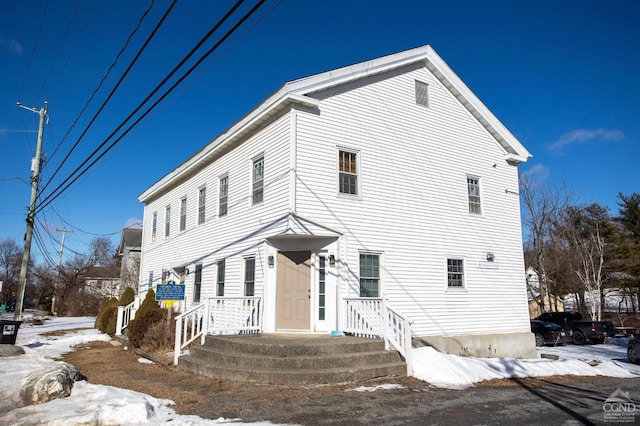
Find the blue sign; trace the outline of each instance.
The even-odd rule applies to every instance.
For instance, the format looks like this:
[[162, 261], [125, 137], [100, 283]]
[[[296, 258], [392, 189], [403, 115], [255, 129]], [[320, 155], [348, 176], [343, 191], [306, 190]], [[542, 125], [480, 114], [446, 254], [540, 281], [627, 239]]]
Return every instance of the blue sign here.
[[161, 284], [157, 285], [156, 294], [155, 301], [180, 301], [185, 299], [185, 285], [178, 285], [174, 283], [167, 284]]

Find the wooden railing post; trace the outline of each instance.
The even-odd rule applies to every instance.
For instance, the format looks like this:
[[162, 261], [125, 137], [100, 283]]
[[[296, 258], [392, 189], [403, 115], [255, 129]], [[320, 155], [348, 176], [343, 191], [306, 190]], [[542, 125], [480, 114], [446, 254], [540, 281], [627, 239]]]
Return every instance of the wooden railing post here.
[[124, 307], [122, 306], [118, 306], [117, 314], [116, 329], [115, 335], [119, 336], [122, 335], [122, 327], [123, 321]]
[[176, 333], [174, 347], [174, 365], [177, 366], [181, 350], [182, 332], [182, 317], [178, 316], [176, 319]]

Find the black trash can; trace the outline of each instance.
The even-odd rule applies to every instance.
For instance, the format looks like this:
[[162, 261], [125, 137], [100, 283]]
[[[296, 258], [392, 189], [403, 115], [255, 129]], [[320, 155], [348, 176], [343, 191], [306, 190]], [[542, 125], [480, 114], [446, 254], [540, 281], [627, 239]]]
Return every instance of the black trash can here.
[[1, 328], [0, 344], [8, 344], [15, 345], [16, 337], [17, 339], [18, 330], [22, 322], [21, 321], [0, 320], [0, 330]]

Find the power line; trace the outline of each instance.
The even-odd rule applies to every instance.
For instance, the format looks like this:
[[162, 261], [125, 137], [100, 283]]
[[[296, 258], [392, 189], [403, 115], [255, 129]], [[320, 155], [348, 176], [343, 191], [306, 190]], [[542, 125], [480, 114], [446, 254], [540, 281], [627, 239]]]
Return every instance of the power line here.
[[[38, 210], [45, 207], [73, 184], [110, 150], [144, 118], [153, 109], [163, 100], [189, 75], [209, 56], [251, 16], [262, 6], [266, 0], [261, 0], [234, 25], [215, 45], [199, 58], [197, 62], [150, 107], [109, 146], [103, 152], [81, 171], [80, 171], [108, 142], [162, 87], [195, 53], [226, 21], [245, 0], [239, 0], [221, 19], [159, 84], [154, 89], [123, 121], [67, 178], [46, 197], [41, 200], [37, 208]], [[75, 178], [72, 177], [77, 174]]]
[[23, 92], [31, 67], [34, 56], [38, 46], [41, 33], [47, 13], [48, 7], [50, 2], [47, 0], [39, 26], [36, 37], [36, 40], [29, 59], [26, 72], [19, 93], [19, 99], [21, 99]]
[[[51, 158], [55, 155], [62, 144], [66, 139], [79, 120], [95, 97], [98, 92], [117, 63], [153, 6], [156, 0], [152, 0], [147, 8], [139, 20], [137, 24], [112, 62], [107, 71], [85, 104], [60, 142], [53, 151]], [[150, 40], [149, 38], [143, 46], [134, 60], [127, 69], [109, 95], [100, 107], [75, 143], [49, 179], [49, 184], [57, 174], [73, 152], [77, 147], [84, 136], [100, 114], [130, 70], [133, 65]], [[150, 37], [153, 37], [158, 28], [164, 21], [177, 2], [177, 0], [174, 0]], [[43, 191], [47, 189], [48, 183], [43, 186]]]

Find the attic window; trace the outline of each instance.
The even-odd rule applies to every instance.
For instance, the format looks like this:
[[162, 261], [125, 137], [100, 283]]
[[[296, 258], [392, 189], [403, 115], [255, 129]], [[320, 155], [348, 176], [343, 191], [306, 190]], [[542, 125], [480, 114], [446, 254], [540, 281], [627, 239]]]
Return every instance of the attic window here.
[[428, 91], [428, 84], [417, 80], [415, 80], [415, 92], [416, 104], [427, 107], [429, 106]]

